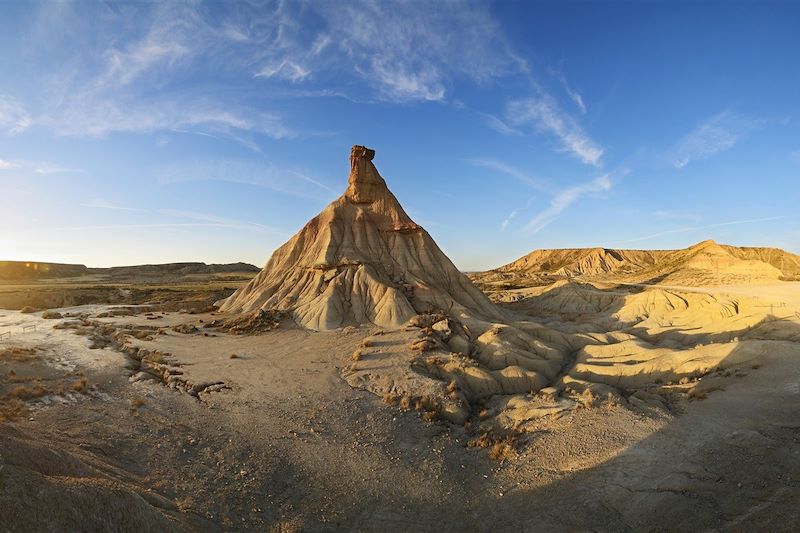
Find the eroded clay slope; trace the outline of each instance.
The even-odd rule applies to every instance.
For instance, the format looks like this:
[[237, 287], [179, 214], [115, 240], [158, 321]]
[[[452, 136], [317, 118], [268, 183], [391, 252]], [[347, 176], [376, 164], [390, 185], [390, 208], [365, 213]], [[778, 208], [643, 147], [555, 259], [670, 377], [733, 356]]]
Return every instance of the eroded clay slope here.
[[607, 248], [590, 248], [588, 249], [569, 249], [537, 250], [511, 263], [498, 268], [498, 272], [517, 272], [535, 274], [547, 274], [566, 277], [581, 276], [592, 276], [619, 271], [635, 271], [655, 264], [663, 256], [669, 252], [656, 250], [652, 251], [605, 249]]
[[375, 152], [362, 146], [353, 146], [350, 157], [351, 168], [347, 190], [275, 252], [261, 272], [250, 282], [224, 301], [220, 311], [233, 314], [267, 310], [288, 311], [299, 325], [314, 330], [332, 330], [343, 326], [370, 323], [387, 328], [398, 328], [417, 313], [439, 311], [464, 318], [499, 319], [500, 313], [489, 301], [452, 263], [423, 228], [411, 220], [389, 189], [372, 162]]

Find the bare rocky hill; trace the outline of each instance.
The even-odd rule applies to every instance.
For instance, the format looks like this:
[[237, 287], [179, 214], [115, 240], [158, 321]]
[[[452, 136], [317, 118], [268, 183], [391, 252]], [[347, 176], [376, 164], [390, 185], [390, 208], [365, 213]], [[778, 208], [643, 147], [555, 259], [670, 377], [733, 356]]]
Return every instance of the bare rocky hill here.
[[681, 250], [630, 250], [599, 248], [536, 250], [511, 263], [490, 271], [474, 274], [473, 279], [487, 284], [524, 285], [540, 285], [563, 279], [576, 278], [601, 281], [613, 280], [635, 283], [654, 283], [697, 286], [704, 285], [766, 283], [782, 280], [794, 280], [800, 276], [800, 256], [775, 248], [725, 246], [709, 240]]

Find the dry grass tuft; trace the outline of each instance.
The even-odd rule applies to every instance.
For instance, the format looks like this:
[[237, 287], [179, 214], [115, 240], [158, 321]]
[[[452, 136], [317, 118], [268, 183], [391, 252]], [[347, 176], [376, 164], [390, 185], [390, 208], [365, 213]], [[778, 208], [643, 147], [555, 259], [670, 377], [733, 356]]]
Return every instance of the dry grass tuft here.
[[52, 393], [52, 391], [46, 388], [40, 383], [37, 382], [31, 385], [20, 385], [11, 390], [11, 391], [7, 396], [12, 399], [25, 400], [29, 400], [42, 397]]
[[8, 398], [4, 400], [0, 400], [0, 423], [7, 421], [13, 421], [26, 415], [27, 413], [27, 409], [23, 402], [15, 398]]
[[192, 502], [190, 498], [179, 498], [175, 500], [176, 507], [179, 511], [185, 513], [192, 509]]
[[373, 346], [373, 341], [370, 339], [363, 339], [361, 345], [362, 348], [368, 348]]
[[26, 362], [35, 359], [36, 357], [37, 348], [8, 347], [0, 349], [0, 360], [22, 362]]
[[240, 357], [237, 354], [233, 353], [231, 354], [230, 354], [229, 358], [232, 359], [237, 359]]
[[363, 350], [361, 349], [356, 349], [351, 355], [351, 360], [355, 362], [361, 360], [363, 355]]
[[493, 435], [487, 432], [474, 439], [470, 440], [467, 444], [467, 447], [487, 449], [489, 458], [498, 461], [502, 462], [513, 459], [517, 456], [516, 447], [517, 449], [517, 436], [509, 434], [504, 436], [499, 436]]

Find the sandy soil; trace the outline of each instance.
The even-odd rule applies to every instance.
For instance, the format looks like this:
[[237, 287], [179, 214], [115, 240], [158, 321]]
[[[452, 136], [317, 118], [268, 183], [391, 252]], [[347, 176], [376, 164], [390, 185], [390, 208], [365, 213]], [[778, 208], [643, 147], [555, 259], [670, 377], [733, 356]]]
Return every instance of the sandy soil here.
[[[678, 530], [793, 531], [800, 528], [800, 315], [800, 284], [705, 288], [696, 298], [712, 295], [715, 301], [697, 300], [678, 287], [669, 289], [688, 303], [685, 309], [659, 305], [661, 295], [622, 288], [606, 302], [592, 299], [600, 289], [539, 289], [513, 297], [507, 307], [523, 318], [547, 318], [546, 326], [563, 335], [631, 335], [659, 351], [691, 336], [691, 346], [714, 342], [726, 352], [720, 370], [688, 383], [665, 404], [637, 401], [601, 402], [532, 420], [505, 460], [491, 459], [486, 449], [470, 445], [479, 435], [474, 428], [423, 419], [424, 413], [387, 404], [377, 395], [352, 386], [344, 379], [355, 365], [350, 356], [377, 332], [366, 327], [314, 333], [286, 326], [254, 336], [231, 335], [203, 327], [218, 316], [132, 309], [129, 315], [105, 316], [113, 307], [96, 305], [58, 310], [84, 317], [89, 325], [82, 330], [53, 328], [79, 318], [43, 319], [40, 314], [0, 311], [0, 332], [11, 331], [0, 343], [0, 397], [7, 406], [17, 387], [42, 389], [19, 402], [0, 427], [0, 508], [15, 510], [0, 516], [0, 530], [105, 530], [450, 531], [588, 530], [599, 531]], [[131, 383], [139, 364], [109, 340], [118, 331], [136, 332], [126, 346], [153, 355], [180, 380], [150, 377]], [[413, 339], [413, 330], [377, 336], [362, 364], [376, 375]], [[743, 311], [726, 318], [705, 319], [728, 305], [732, 294]], [[506, 416], [510, 411], [495, 400], [486, 403], [487, 416]], [[173, 326], [194, 325], [196, 332], [178, 333]], [[751, 308], [742, 298], [758, 300]]]

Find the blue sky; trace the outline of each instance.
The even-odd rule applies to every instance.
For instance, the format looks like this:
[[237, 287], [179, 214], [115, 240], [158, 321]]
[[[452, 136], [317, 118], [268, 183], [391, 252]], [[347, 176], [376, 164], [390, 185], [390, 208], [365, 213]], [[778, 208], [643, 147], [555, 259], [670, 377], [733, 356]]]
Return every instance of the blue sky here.
[[536, 248], [597, 246], [672, 249], [710, 238], [729, 244], [775, 246], [800, 253], [800, 3], [587, 3], [567, 2], [441, 3], [362, 1], [356, 2], [178, 3], [5, 2], [0, 12], [0, 259], [64, 261], [98, 266], [177, 261], [264, 263], [271, 253], [346, 188], [349, 146], [363, 143], [378, 150], [375, 163], [411, 216], [426, 228], [461, 269], [481, 269], [501, 265]]

